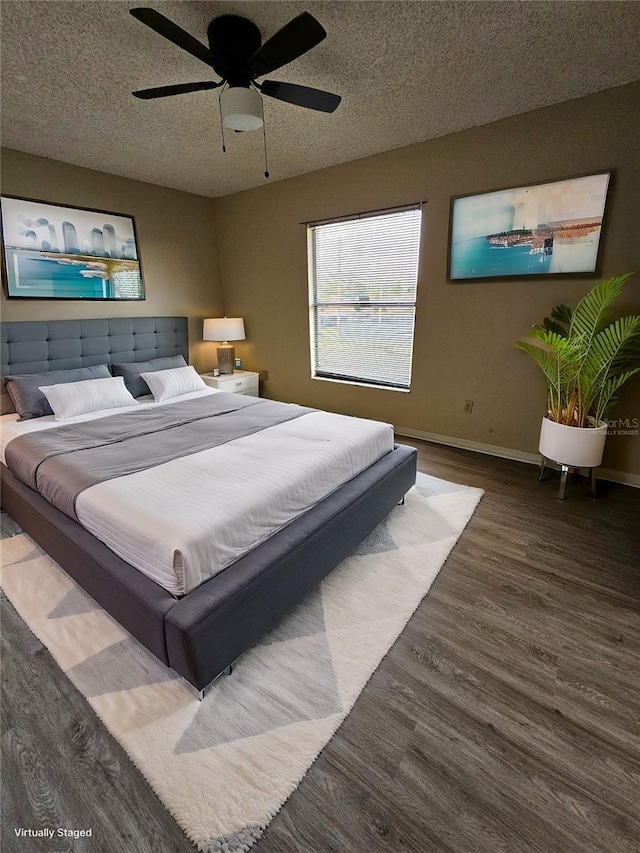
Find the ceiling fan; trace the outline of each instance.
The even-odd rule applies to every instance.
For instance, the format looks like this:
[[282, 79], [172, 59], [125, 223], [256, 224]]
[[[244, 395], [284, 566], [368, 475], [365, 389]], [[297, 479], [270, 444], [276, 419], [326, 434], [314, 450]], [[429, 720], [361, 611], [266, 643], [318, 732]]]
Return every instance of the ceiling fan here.
[[256, 80], [304, 55], [326, 37], [326, 31], [310, 13], [304, 12], [289, 22], [263, 44], [260, 29], [248, 19], [237, 15], [227, 14], [213, 18], [207, 29], [208, 47], [160, 13], [151, 8], [135, 8], [130, 10], [130, 14], [162, 36], [208, 65], [221, 79], [143, 89], [131, 93], [138, 98], [149, 99], [223, 87], [220, 98], [223, 125], [238, 131], [258, 129], [263, 126], [262, 95], [310, 109], [329, 113], [335, 111], [341, 100], [340, 96], [310, 87], [270, 80]]

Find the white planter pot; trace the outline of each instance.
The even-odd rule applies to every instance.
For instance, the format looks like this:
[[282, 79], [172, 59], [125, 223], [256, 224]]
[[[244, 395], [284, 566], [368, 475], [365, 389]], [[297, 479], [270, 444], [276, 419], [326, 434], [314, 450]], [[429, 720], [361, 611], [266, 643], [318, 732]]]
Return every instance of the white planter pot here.
[[559, 424], [544, 417], [542, 421], [539, 444], [539, 451], [545, 457], [559, 464], [575, 468], [595, 468], [601, 464], [607, 431], [607, 423], [601, 422], [597, 427], [581, 428]]

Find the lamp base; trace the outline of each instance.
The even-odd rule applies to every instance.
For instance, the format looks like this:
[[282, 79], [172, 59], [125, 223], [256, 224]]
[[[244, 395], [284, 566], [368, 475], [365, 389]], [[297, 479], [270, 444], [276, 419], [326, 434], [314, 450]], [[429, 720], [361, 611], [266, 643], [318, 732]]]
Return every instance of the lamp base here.
[[226, 344], [218, 347], [217, 350], [218, 368], [221, 375], [226, 374], [234, 374], [234, 369], [235, 349], [233, 345]]

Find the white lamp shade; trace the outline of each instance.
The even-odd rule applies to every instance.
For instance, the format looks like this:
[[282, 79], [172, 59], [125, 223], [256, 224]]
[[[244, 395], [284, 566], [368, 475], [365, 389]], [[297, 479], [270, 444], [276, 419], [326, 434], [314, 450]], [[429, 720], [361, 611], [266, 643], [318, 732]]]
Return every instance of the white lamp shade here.
[[259, 129], [263, 124], [262, 100], [259, 92], [252, 88], [240, 86], [226, 88], [220, 95], [220, 104], [223, 122], [224, 126], [237, 131], [247, 131]]
[[204, 319], [203, 340], [208, 341], [232, 341], [245, 339], [245, 332], [243, 318], [225, 318]]

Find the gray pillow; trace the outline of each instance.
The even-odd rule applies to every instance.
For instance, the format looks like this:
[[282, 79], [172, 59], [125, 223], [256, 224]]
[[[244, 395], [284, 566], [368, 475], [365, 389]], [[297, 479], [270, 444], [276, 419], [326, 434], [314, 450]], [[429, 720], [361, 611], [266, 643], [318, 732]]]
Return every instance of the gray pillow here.
[[0, 383], [0, 416], [7, 414], [16, 413], [15, 407], [6, 389], [4, 377]]
[[10, 375], [3, 378], [3, 382], [21, 421], [54, 414], [46, 398], [38, 387], [101, 378], [109, 378], [111, 374], [106, 364], [95, 366], [20, 375]]
[[149, 387], [141, 377], [141, 373], [184, 367], [188, 366], [182, 354], [171, 357], [163, 357], [143, 362], [127, 363], [116, 363], [111, 365], [114, 376], [122, 376], [127, 388], [134, 397], [138, 397], [151, 394]]

